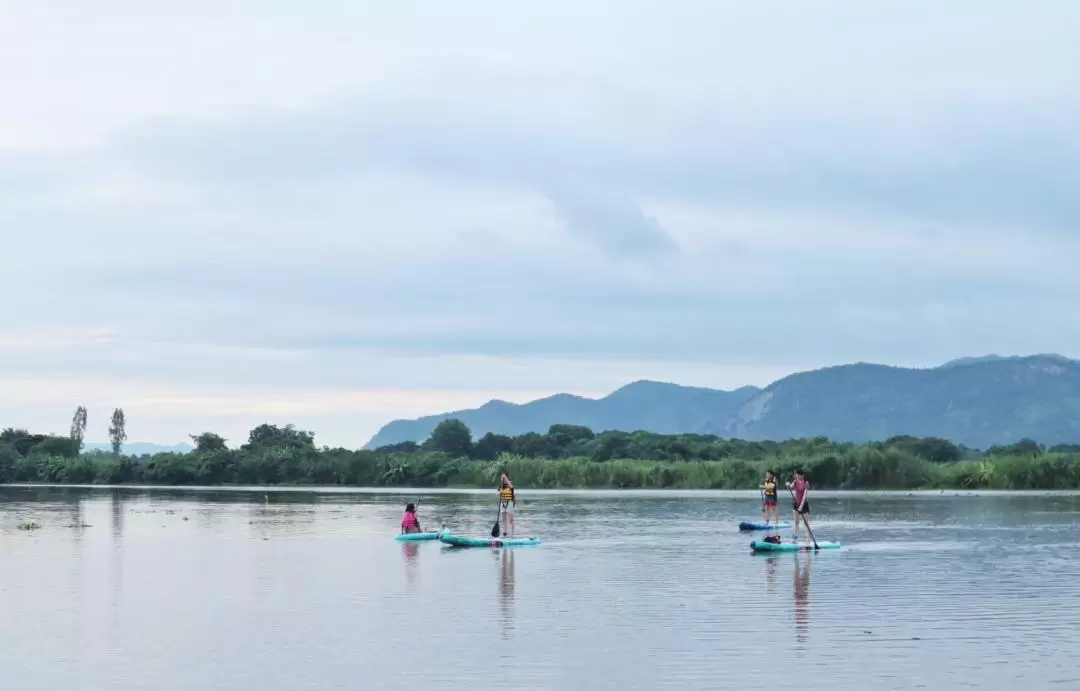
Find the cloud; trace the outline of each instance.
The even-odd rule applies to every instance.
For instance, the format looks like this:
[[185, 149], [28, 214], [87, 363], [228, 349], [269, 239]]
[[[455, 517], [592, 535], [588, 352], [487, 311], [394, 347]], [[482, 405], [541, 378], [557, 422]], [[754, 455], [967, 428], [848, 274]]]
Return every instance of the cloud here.
[[546, 195], [571, 231], [593, 242], [613, 255], [638, 258], [664, 255], [677, 251], [677, 244], [655, 219], [644, 215], [639, 207], [630, 200], [567, 186], [548, 190]]
[[[441, 410], [449, 402], [518, 396], [556, 389], [601, 392], [642, 376], [716, 385], [763, 384], [791, 369], [862, 359], [922, 365], [982, 352], [1077, 352], [1080, 334], [1070, 315], [1080, 295], [1072, 259], [1080, 253], [1080, 143], [1074, 71], [1076, 8], [1043, 6], [836, 2], [820, 7], [756, 7], [738, 3], [623, 3], [617, 15], [601, 4], [566, 10], [534, 5], [297, 7], [239, 3], [225, 8], [198, 1], [180, 16], [159, 15], [135, 3], [113, 0], [91, 13], [76, 3], [10, 8], [0, 24], [0, 62], [27, 66], [7, 84], [0, 116], [0, 313], [0, 374], [43, 380], [50, 404], [18, 387], [9, 414], [62, 418], [83, 382], [107, 407], [111, 388], [159, 422], [154, 429], [242, 425], [261, 414], [296, 415], [358, 443], [385, 417]], [[380, 392], [415, 391], [411, 404]]]

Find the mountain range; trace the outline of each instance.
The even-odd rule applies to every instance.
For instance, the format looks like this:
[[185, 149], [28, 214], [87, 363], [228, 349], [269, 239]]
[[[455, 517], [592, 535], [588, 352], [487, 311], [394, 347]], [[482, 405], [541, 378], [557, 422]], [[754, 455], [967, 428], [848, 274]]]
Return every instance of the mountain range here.
[[593, 399], [562, 393], [522, 404], [493, 400], [476, 409], [454, 411], [410, 420], [395, 420], [382, 427], [364, 448], [376, 448], [401, 442], [425, 440], [440, 421], [455, 417], [470, 427], [475, 439], [489, 432], [510, 435], [547, 431], [551, 424], [580, 424], [597, 431], [611, 430], [709, 434], [753, 440], [778, 440], [821, 435], [838, 441], [867, 442], [899, 435], [934, 436], [979, 449], [1029, 438], [1045, 444], [1080, 443], [1080, 361], [1054, 354], [1023, 356], [988, 356], [960, 358], [932, 368], [910, 368], [864, 363], [835, 366], [789, 375], [762, 389], [750, 386], [728, 391], [648, 381], [633, 382], [604, 397]]

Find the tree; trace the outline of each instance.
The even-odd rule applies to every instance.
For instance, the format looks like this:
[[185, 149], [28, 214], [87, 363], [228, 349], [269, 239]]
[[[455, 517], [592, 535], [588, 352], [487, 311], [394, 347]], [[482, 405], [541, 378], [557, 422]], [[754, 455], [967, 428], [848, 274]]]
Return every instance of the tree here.
[[49, 457], [58, 457], [71, 458], [79, 456], [78, 447], [74, 441], [68, 437], [45, 435], [44, 438], [37, 442], [30, 450], [30, 455], [37, 455]]
[[417, 453], [420, 449], [420, 445], [413, 441], [404, 441], [398, 443], [382, 446], [375, 449], [375, 452], [385, 454], [397, 453], [408, 454]]
[[119, 455], [121, 451], [123, 444], [127, 439], [125, 424], [125, 416], [122, 408], [117, 408], [113, 412], [109, 429], [109, 435], [114, 455]]
[[81, 452], [84, 442], [85, 432], [87, 425], [87, 409], [80, 405], [76, 410], [71, 424], [70, 437], [77, 453]]
[[561, 437], [571, 442], [587, 440], [593, 439], [596, 435], [589, 427], [579, 425], [561, 424], [554, 424], [549, 427], [548, 436]]
[[1013, 444], [1005, 445], [996, 445], [989, 448], [986, 452], [988, 456], [1035, 456], [1039, 455], [1044, 451], [1043, 447], [1033, 440], [1028, 438], [1024, 438]]
[[226, 439], [217, 434], [210, 432], [205, 432], [198, 435], [189, 435], [195, 445], [195, 449], [196, 453], [206, 453], [227, 450]]
[[491, 461], [496, 459], [503, 453], [508, 453], [513, 449], [514, 441], [511, 437], [504, 435], [488, 432], [475, 443], [473, 450], [473, 457], [479, 460]]
[[264, 423], [250, 430], [248, 443], [244, 447], [249, 450], [261, 447], [265, 448], [304, 449], [314, 450], [314, 434], [308, 431], [296, 429], [292, 424], [281, 427]]
[[447, 419], [439, 423], [434, 430], [425, 445], [428, 450], [442, 452], [454, 457], [469, 457], [472, 451], [472, 442], [471, 431], [464, 423], [456, 419]]
[[0, 482], [10, 482], [16, 479], [15, 474], [16, 465], [23, 458], [14, 447], [8, 444], [0, 444]]
[[22, 456], [27, 456], [30, 452], [31, 448], [44, 439], [44, 435], [36, 435], [29, 433], [26, 429], [6, 428], [0, 435], [0, 444], [7, 444], [13, 447]]

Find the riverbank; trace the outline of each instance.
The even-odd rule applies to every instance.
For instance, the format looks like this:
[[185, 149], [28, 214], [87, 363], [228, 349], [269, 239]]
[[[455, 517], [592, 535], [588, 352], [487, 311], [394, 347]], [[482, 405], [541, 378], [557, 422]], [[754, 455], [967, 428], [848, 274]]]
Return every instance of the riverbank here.
[[14, 484], [189, 486], [315, 486], [330, 487], [491, 488], [504, 469], [522, 489], [756, 489], [767, 468], [788, 479], [801, 466], [816, 489], [885, 490], [1059, 490], [1080, 488], [1080, 453], [1055, 453], [1027, 456], [1000, 456], [936, 463], [893, 449], [854, 448], [843, 453], [713, 461], [657, 461], [629, 459], [598, 461], [587, 458], [542, 459], [505, 455], [493, 462], [454, 457], [441, 453], [382, 454], [368, 451], [327, 450], [296, 453], [251, 453], [240, 450], [218, 450], [210, 453], [164, 454], [141, 458], [92, 455], [26, 458], [0, 469], [0, 482]]

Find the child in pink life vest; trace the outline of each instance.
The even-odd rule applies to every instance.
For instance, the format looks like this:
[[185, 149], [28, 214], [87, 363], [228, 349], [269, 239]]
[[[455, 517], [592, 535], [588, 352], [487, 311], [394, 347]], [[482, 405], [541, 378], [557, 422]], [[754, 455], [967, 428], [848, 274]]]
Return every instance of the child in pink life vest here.
[[409, 503], [406, 507], [401, 524], [401, 529], [402, 533], [417, 533], [422, 532], [419, 520], [416, 515], [415, 504]]

